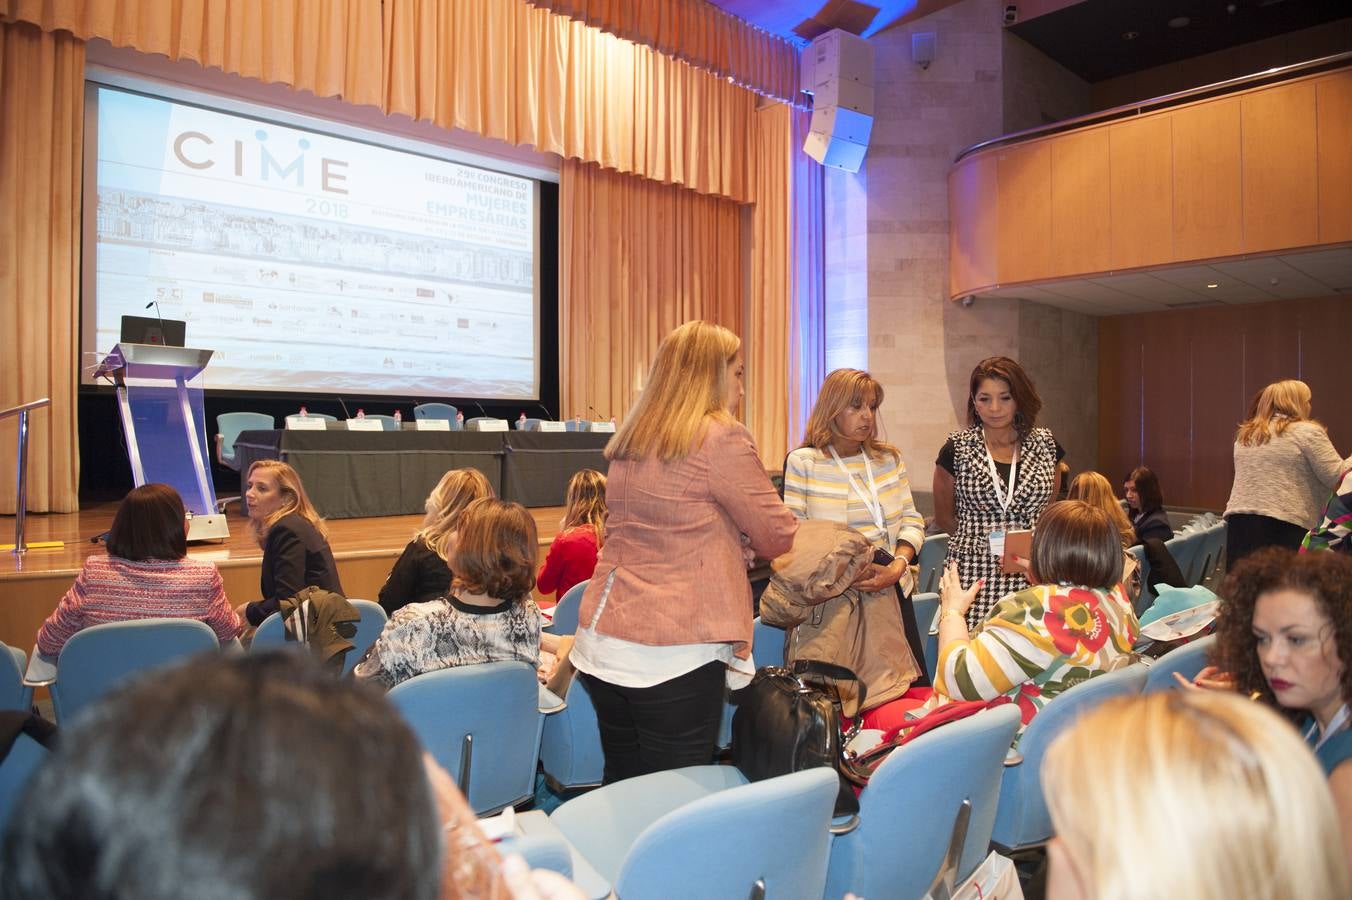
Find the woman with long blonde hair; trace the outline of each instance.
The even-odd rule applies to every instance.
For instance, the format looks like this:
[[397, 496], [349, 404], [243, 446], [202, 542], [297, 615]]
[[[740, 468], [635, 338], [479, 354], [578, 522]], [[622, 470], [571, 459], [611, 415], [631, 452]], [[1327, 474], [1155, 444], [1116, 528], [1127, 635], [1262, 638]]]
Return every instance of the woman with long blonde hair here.
[[308, 497], [298, 474], [289, 464], [276, 460], [259, 460], [251, 465], [246, 474], [246, 500], [251, 529], [263, 552], [261, 575], [262, 600], [247, 604], [244, 611], [250, 625], [257, 627], [268, 615], [278, 610], [281, 600], [294, 596], [308, 586], [316, 586], [340, 594], [344, 593], [327, 537], [327, 529]]
[[1312, 418], [1312, 392], [1302, 380], [1285, 380], [1268, 385], [1252, 398], [1245, 421], [1238, 426], [1234, 446], [1234, 481], [1224, 515], [1227, 523], [1227, 565], [1231, 566], [1252, 552], [1265, 546], [1299, 547], [1306, 533], [1318, 523], [1322, 504], [1336, 484], [1341, 472], [1352, 465], [1352, 457], [1341, 459], [1322, 424]]
[[1055, 836], [1048, 846], [1048, 900], [1141, 900], [1163, 896], [1187, 897], [1191, 900], [1230, 900], [1237, 897], [1339, 900], [1352, 895], [1339, 837], [1339, 822], [1319, 765], [1293, 729], [1261, 704], [1228, 692], [1170, 690], [1104, 702], [1055, 740], [1044, 757], [1042, 776]]
[[586, 682], [597, 713], [605, 759], [606, 783], [654, 771], [706, 763], [712, 759], [722, 715], [725, 686], [745, 684], [751, 676], [752, 598], [746, 571], [749, 557], [773, 558], [789, 550], [798, 522], [776, 494], [749, 433], [733, 416], [743, 398], [741, 341], [726, 328], [696, 320], [677, 327], [661, 343], [642, 394], [608, 446], [607, 517], [604, 546], [581, 603], [578, 630], [570, 658]]
[[1121, 537], [1123, 548], [1123, 568], [1122, 583], [1126, 589], [1128, 597], [1134, 608], [1140, 596], [1142, 585], [1139, 562], [1128, 550], [1135, 542], [1135, 528], [1116, 498], [1112, 485], [1103, 474], [1093, 471], [1085, 471], [1074, 477], [1069, 486], [1068, 500], [1081, 500], [1104, 511]]
[[[882, 385], [867, 371], [845, 368], [829, 372], [821, 387], [800, 446], [788, 454], [784, 465], [784, 502], [799, 518], [840, 522], [862, 533], [882, 554], [863, 568], [853, 586], [858, 592], [895, 594], [897, 610], [891, 622], [905, 639], [918, 666], [913, 684], [928, 686], [923, 643], [909, 595], [913, 590], [909, 568], [924, 542], [924, 519], [915, 506], [905, 463], [896, 447], [879, 438], [879, 410], [885, 394]], [[870, 700], [889, 700], [870, 690]]]
[[605, 498], [606, 476], [595, 469], [583, 469], [573, 475], [567, 486], [565, 513], [560, 531], [553, 540], [537, 580], [537, 589], [541, 595], [554, 594], [557, 602], [572, 587], [590, 578], [595, 568], [599, 551], [604, 544], [605, 523], [608, 515]]
[[451, 585], [453, 574], [448, 561], [453, 551], [456, 529], [465, 508], [476, 500], [495, 495], [487, 478], [477, 468], [447, 470], [429, 495], [425, 503], [426, 515], [421, 527], [396, 561], [379, 593], [379, 602], [389, 615], [410, 603], [427, 602], [445, 596]]

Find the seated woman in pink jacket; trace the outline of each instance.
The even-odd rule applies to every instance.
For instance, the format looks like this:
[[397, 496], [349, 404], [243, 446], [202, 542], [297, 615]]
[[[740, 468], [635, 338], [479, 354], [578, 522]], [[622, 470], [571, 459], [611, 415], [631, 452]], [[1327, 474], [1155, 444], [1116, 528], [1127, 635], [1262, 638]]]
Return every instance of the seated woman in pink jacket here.
[[55, 657], [74, 633], [94, 625], [138, 619], [164, 617], [199, 619], [212, 627], [222, 644], [240, 634], [243, 624], [228, 603], [220, 576], [213, 564], [186, 558], [186, 514], [180, 495], [169, 485], [152, 483], [133, 489], [120, 504], [108, 536], [107, 553], [87, 557], [80, 574], [36, 635], [39, 652]]
[[579, 610], [579, 626], [570, 658], [584, 679], [596, 709], [605, 759], [606, 783], [641, 774], [711, 761], [717, 739], [726, 684], [738, 687], [750, 680], [753, 601], [746, 571], [750, 557], [773, 558], [789, 550], [798, 522], [776, 494], [747, 429], [733, 417], [743, 396], [743, 363], [739, 338], [720, 326], [695, 320], [679, 327], [663, 339], [642, 394], [605, 450], [608, 460], [606, 541]]

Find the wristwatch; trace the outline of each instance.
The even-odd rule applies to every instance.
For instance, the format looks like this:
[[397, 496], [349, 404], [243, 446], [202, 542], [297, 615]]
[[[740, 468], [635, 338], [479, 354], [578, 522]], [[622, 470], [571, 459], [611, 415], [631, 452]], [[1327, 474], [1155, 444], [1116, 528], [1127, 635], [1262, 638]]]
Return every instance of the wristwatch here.
[[945, 619], [951, 616], [959, 619], [965, 621], [965, 614], [962, 613], [952, 608], [942, 608], [938, 620], [941, 625]]

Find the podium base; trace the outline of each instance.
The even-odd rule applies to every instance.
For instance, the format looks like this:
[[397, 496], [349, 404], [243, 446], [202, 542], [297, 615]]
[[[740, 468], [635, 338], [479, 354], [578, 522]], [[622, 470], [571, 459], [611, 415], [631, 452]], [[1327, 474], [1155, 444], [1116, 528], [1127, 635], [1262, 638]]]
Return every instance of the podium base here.
[[191, 517], [187, 537], [188, 542], [229, 539], [230, 533], [227, 518], [224, 514], [201, 514]]

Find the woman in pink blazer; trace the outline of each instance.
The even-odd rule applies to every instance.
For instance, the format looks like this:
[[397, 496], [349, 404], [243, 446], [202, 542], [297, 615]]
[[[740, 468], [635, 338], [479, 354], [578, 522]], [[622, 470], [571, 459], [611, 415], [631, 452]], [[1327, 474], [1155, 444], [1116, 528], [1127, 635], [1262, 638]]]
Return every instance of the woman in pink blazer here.
[[751, 676], [752, 600], [746, 570], [751, 558], [775, 558], [790, 548], [798, 522], [777, 495], [761, 463], [749, 431], [734, 418], [743, 396], [743, 362], [739, 338], [720, 326], [696, 320], [680, 326], [663, 340], [642, 394], [605, 451], [610, 461], [606, 497], [609, 513], [605, 544], [581, 604], [578, 630], [570, 658], [584, 678], [597, 712], [604, 753], [606, 783], [650, 772], [710, 762], [714, 752], [726, 686], [741, 687]]

